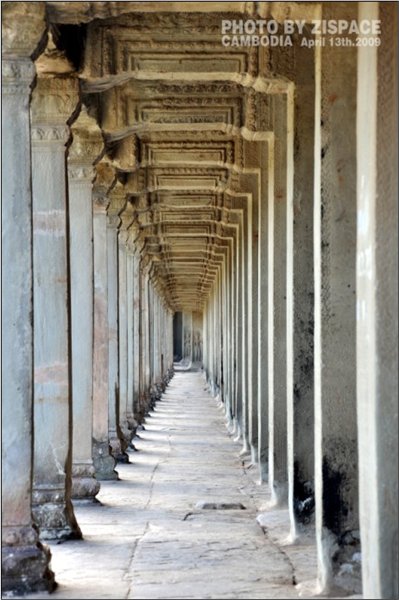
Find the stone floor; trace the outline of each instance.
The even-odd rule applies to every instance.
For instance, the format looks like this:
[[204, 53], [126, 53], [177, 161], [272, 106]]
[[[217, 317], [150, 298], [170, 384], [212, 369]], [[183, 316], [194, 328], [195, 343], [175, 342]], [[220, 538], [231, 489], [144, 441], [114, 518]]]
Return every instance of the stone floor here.
[[[312, 536], [303, 538], [300, 544], [288, 545], [288, 516], [286, 510], [269, 510], [263, 515], [262, 528], [255, 519], [269, 501], [267, 487], [256, 484], [256, 469], [238, 457], [240, 446], [227, 433], [220, 405], [206, 392], [204, 380], [199, 372], [178, 372], [135, 442], [138, 451], [130, 453], [131, 464], [117, 465], [121, 481], [103, 482], [99, 498], [101, 504], [76, 507], [76, 512], [85, 540], [51, 546], [53, 557], [52, 565], [59, 585], [53, 595], [53, 599], [141, 599], [226, 598], [257, 599], [313, 597], [316, 566], [316, 554]], [[40, 594], [32, 594], [26, 598], [42, 598]], [[229, 505], [241, 505], [246, 508], [233, 508]]]

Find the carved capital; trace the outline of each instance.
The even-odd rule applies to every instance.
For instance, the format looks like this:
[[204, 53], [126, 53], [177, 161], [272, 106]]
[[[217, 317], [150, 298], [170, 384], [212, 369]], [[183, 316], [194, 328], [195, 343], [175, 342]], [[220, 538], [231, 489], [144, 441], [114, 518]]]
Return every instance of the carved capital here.
[[38, 126], [33, 125], [31, 129], [31, 138], [33, 143], [37, 143], [44, 142], [48, 143], [50, 142], [54, 142], [65, 144], [69, 140], [70, 133], [69, 127], [61, 125], [60, 126], [54, 125], [46, 124]]
[[45, 2], [2, 2], [2, 48], [3, 56], [8, 55], [15, 57], [30, 57], [37, 49], [46, 32], [47, 27], [46, 22], [46, 13]]
[[130, 227], [132, 224], [134, 220], [135, 212], [134, 208], [131, 204], [130, 202], [127, 202], [125, 207], [124, 210], [120, 213], [121, 221], [121, 228], [120, 226], [121, 231], [127, 231]]
[[151, 259], [149, 255], [144, 253], [141, 257], [140, 264], [140, 272], [141, 274], [144, 278], [149, 276], [150, 266], [151, 268]]
[[30, 59], [8, 59], [3, 57], [2, 62], [2, 90], [3, 94], [14, 95], [18, 97], [19, 100], [21, 98], [25, 101], [29, 101], [28, 94], [36, 73], [34, 65]]
[[96, 213], [106, 213], [110, 200], [106, 193], [103, 189], [97, 189], [93, 189], [93, 211]]
[[120, 226], [120, 228], [118, 234], [119, 244], [122, 249], [125, 249], [128, 237], [128, 231], [127, 233], [126, 229], [121, 229], [122, 224], [122, 220]]
[[107, 226], [111, 229], [117, 230], [119, 227], [121, 223], [121, 220], [119, 216], [115, 215], [110, 215], [108, 209], [108, 213]]
[[105, 211], [108, 207], [110, 203], [110, 198], [109, 193], [115, 182], [115, 172], [111, 165], [104, 161], [103, 160], [95, 166], [96, 176], [93, 187], [93, 207], [95, 211]]
[[68, 164], [68, 176], [70, 180], [75, 181], [87, 181], [92, 182], [94, 179], [96, 174], [94, 168], [90, 166], [82, 166], [78, 165]]
[[110, 193], [110, 204], [108, 209], [108, 213], [110, 217], [115, 216], [119, 216], [126, 206], [126, 192], [124, 186], [118, 181], [112, 189]]

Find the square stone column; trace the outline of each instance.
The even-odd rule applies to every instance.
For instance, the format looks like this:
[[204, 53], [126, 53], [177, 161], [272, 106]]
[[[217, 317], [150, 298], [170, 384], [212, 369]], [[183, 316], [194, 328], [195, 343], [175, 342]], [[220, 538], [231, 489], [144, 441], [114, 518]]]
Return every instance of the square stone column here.
[[[327, 591], [337, 584], [345, 586], [345, 571], [340, 573], [340, 565], [350, 562], [352, 566], [351, 584], [356, 582], [355, 572], [360, 585], [360, 565], [351, 559], [359, 549], [357, 424], [356, 405], [356, 136], [357, 47], [338, 48], [330, 46], [328, 38], [325, 47], [320, 48], [316, 70], [316, 124], [322, 124], [316, 131], [315, 166], [314, 221], [315, 332], [314, 336], [315, 436], [315, 480], [316, 536], [318, 551], [318, 577], [321, 590]], [[339, 18], [349, 20], [357, 18], [357, 5], [349, 3], [323, 5], [323, 19]]]
[[108, 271], [108, 324], [109, 340], [108, 389], [108, 393], [109, 441], [113, 457], [119, 462], [129, 462], [129, 458], [125, 451], [127, 446], [119, 425], [120, 408], [119, 401], [119, 367], [118, 338], [118, 228], [121, 222], [119, 217], [115, 214], [110, 214], [109, 208], [107, 222], [107, 249]]
[[289, 154], [289, 146], [292, 142], [292, 131], [293, 97], [292, 93], [273, 96], [274, 126], [275, 141], [274, 148], [274, 193], [269, 202], [268, 221], [269, 249], [268, 254], [268, 358], [269, 362], [268, 373], [268, 400], [269, 442], [268, 477], [272, 498], [272, 505], [287, 505], [288, 497], [287, 453], [287, 318], [291, 317], [287, 310], [287, 212], [289, 204], [292, 203], [292, 184], [293, 170], [288, 158]]
[[108, 412], [109, 390], [109, 340], [108, 317], [108, 274], [107, 245], [107, 208], [110, 200], [102, 188], [98, 189], [95, 185], [93, 193], [93, 223], [94, 271], [94, 331], [93, 354], [93, 461], [97, 479], [104, 480], [117, 479], [118, 475], [114, 468], [115, 460], [110, 451], [109, 436]]
[[[75, 518], [71, 498], [72, 431], [71, 426], [72, 398], [70, 382], [69, 347], [69, 290], [67, 252], [66, 144], [71, 134], [66, 122], [76, 107], [78, 100], [78, 83], [76, 77], [62, 78], [40, 75], [32, 99], [32, 185], [33, 207], [33, 262], [34, 284], [33, 308], [34, 324], [34, 428], [33, 513], [35, 521], [39, 526], [42, 539], [54, 540], [81, 539], [81, 533]], [[58, 100], [62, 94], [62, 105]]]
[[246, 347], [245, 349], [246, 339], [245, 331], [246, 323], [246, 315], [245, 310], [246, 306], [245, 293], [245, 252], [244, 229], [243, 218], [241, 218], [237, 246], [237, 291], [236, 324], [237, 337], [236, 372], [236, 409], [235, 414], [237, 434], [236, 440], [243, 439], [243, 449], [245, 454], [249, 449], [248, 440], [245, 441], [245, 433], [247, 419], [245, 414], [246, 408]]
[[373, 599], [393, 599], [399, 597], [398, 566], [398, 408], [397, 404], [398, 372], [398, 163], [397, 131], [398, 79], [395, 63], [398, 49], [397, 35], [398, 23], [397, 6], [392, 3], [362, 2], [359, 6], [358, 20], [381, 20], [380, 47], [373, 39], [359, 49], [358, 59], [357, 118], [357, 257], [356, 278], [357, 300], [357, 414], [358, 424], [360, 529], [362, 560], [363, 597]]
[[133, 308], [133, 403], [134, 417], [137, 421], [139, 418], [140, 394], [140, 351], [139, 353], [140, 343], [139, 339], [140, 333], [140, 261], [139, 248], [136, 247], [133, 259], [134, 268], [133, 277], [133, 296], [132, 300]]
[[269, 265], [268, 260], [269, 249], [268, 222], [269, 202], [274, 202], [274, 141], [272, 137], [268, 143], [260, 145], [261, 183], [261, 195], [258, 208], [258, 225], [259, 229], [258, 236], [258, 306], [258, 370], [257, 374], [258, 380], [257, 386], [258, 392], [258, 458], [260, 482], [267, 482], [268, 468], [268, 442], [269, 430], [268, 407], [268, 369], [263, 367], [268, 364], [269, 345], [268, 340], [268, 269]]
[[140, 263], [140, 397], [139, 406], [140, 415], [144, 418], [148, 411], [149, 405], [150, 389], [149, 374], [150, 376], [149, 355], [149, 330], [148, 297], [148, 262], [147, 257], [142, 256]]
[[33, 403], [33, 341], [32, 302], [33, 288], [32, 265], [32, 213], [29, 97], [35, 74], [33, 63], [29, 57], [35, 50], [45, 30], [45, 3], [22, 3], [8, 3], [2, 7], [2, 120], [3, 142], [6, 151], [2, 155], [2, 229], [2, 326], [3, 342], [2, 365], [2, 491], [2, 592], [23, 593], [34, 591], [53, 591], [55, 578], [49, 567], [51, 552], [39, 542], [37, 530], [32, 521], [31, 500], [33, 429], [32, 417]]
[[135, 377], [134, 366], [134, 358], [137, 351], [134, 336], [134, 274], [135, 266], [134, 253], [135, 249], [131, 234], [127, 243], [126, 256], [127, 278], [127, 392], [126, 413], [127, 421], [130, 429], [134, 435], [137, 425], [134, 415], [134, 381]]
[[77, 120], [72, 126], [73, 142], [69, 149], [68, 164], [69, 230], [69, 250], [71, 301], [71, 352], [73, 409], [72, 498], [80, 500], [93, 501], [100, 488], [100, 484], [94, 477], [95, 472], [92, 458], [93, 402], [93, 224], [92, 189], [95, 173], [92, 164], [102, 150], [102, 138], [98, 127], [83, 108]]
[[118, 237], [118, 270], [119, 274], [118, 279], [118, 310], [119, 332], [119, 423], [123, 437], [127, 446], [130, 442], [132, 437], [132, 433], [129, 429], [126, 412], [127, 400], [127, 383], [128, 379], [127, 370], [128, 344], [127, 346], [127, 285], [126, 244], [127, 232], [120, 229]]

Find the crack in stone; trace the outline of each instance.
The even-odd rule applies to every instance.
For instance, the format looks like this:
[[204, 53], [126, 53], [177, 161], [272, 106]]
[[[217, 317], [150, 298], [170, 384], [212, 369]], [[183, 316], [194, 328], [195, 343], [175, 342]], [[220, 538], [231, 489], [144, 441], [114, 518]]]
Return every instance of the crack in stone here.
[[145, 525], [144, 530], [141, 537], [136, 540], [133, 546], [132, 552], [127, 569], [125, 577], [128, 581], [130, 580], [129, 586], [127, 592], [125, 596], [126, 599], [129, 599], [131, 594], [133, 583], [133, 578], [132, 574], [133, 566], [137, 550], [139, 545], [145, 537], [149, 529], [149, 522], [147, 521]]
[[291, 560], [287, 553], [269, 536], [266, 528], [260, 525], [261, 530], [262, 530], [265, 537], [284, 559], [284, 560], [289, 567], [291, 571], [291, 585], [296, 586], [298, 582], [297, 582], [294, 565]]
[[[157, 462], [157, 463], [153, 469], [150, 479], [150, 486], [149, 495], [146, 503], [143, 510], [147, 509], [152, 499], [154, 483], [154, 480], [155, 474], [159, 466], [166, 463], [169, 457], [169, 455], [162, 460]], [[168, 455], [170, 454], [171, 448], [171, 437], [172, 436], [168, 435]]]

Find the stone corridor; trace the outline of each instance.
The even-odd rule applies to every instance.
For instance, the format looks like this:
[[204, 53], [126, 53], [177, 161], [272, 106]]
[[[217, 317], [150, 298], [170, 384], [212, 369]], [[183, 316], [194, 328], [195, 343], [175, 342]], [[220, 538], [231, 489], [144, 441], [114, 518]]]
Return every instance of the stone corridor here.
[[[55, 597], [154, 598], [172, 597], [255, 598], [363, 594], [364, 599], [398, 599], [398, 215], [397, 74], [398, 2], [258, 2], [2, 1], [2, 589], [5, 594], [53, 593]], [[239, 30], [274, 29], [259, 42]]]
[[[287, 547], [280, 534], [288, 522], [288, 511], [279, 509], [269, 512], [266, 518], [265, 532], [255, 519], [271, 500], [266, 487], [258, 485], [250, 462], [239, 457], [240, 445], [228, 436], [221, 404], [210, 395], [202, 372], [178, 371], [155, 408], [148, 416], [145, 427], [134, 440], [136, 451], [129, 450], [130, 463], [118, 465], [120, 481], [103, 482], [98, 498], [100, 504], [84, 505], [77, 503], [75, 513], [83, 534], [83, 540], [51, 545], [53, 567], [57, 573], [58, 586], [53, 595], [54, 599], [97, 599], [104, 598], [145, 600], [194, 598], [249, 599], [295, 598], [315, 595], [316, 549], [308, 537], [308, 543]], [[39, 594], [30, 594], [27, 598], [44, 598]]]

